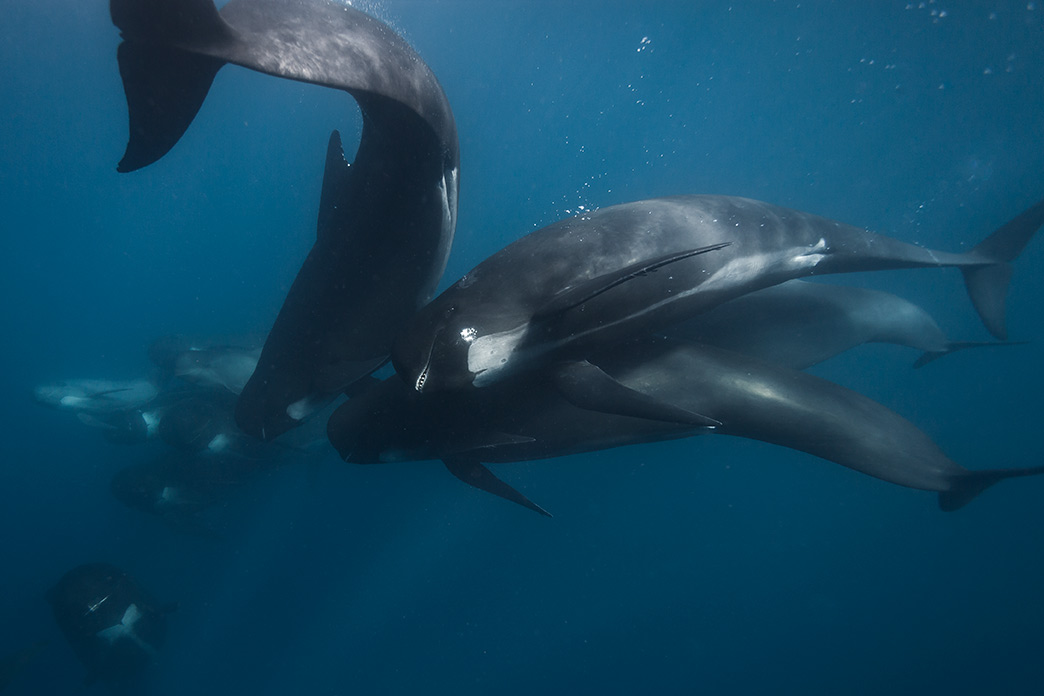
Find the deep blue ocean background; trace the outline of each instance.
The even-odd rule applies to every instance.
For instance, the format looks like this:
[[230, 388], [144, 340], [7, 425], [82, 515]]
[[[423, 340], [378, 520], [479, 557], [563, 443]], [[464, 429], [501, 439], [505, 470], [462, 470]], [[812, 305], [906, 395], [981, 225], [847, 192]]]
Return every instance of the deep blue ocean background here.
[[[934, 495], [890, 485], [797, 452], [725, 437], [708, 437], [493, 468], [556, 516], [550, 520], [464, 486], [434, 462], [363, 467], [341, 463], [332, 448], [316, 464], [287, 466], [239, 492], [216, 516], [227, 529], [222, 542], [185, 536], [122, 506], [108, 493], [111, 473], [148, 455], [149, 447], [113, 446], [69, 415], [33, 403], [35, 384], [72, 377], [126, 378], [146, 374], [148, 341], [163, 334], [240, 335], [267, 331], [313, 239], [326, 139], [339, 127], [350, 155], [361, 123], [354, 102], [344, 93], [225, 67], [189, 132], [165, 159], [137, 173], [115, 173], [127, 136], [126, 105], [115, 59], [118, 36], [103, 2], [0, 0], [5, 29], [0, 40], [0, 209], [4, 338], [0, 346], [0, 657], [43, 637], [51, 643], [9, 687], [9, 694], [79, 694], [84, 672], [56, 627], [42, 594], [66, 571], [83, 562], [106, 561], [125, 567], [158, 597], [181, 604], [149, 679], [149, 694], [929, 694], [1044, 694], [1044, 478], [1005, 481], [956, 514], [939, 512]], [[437, 74], [452, 104], [462, 140], [460, 223], [444, 286], [507, 242], [580, 210], [668, 194], [732, 193], [813, 212], [936, 248], [960, 251], [1044, 196], [1044, 3], [1033, 1], [892, 2], [511, 2], [383, 0], [356, 4], [402, 33]], [[1044, 383], [1044, 239], [1035, 239], [1017, 262], [1008, 304], [1010, 336], [1030, 345], [958, 354], [914, 372], [910, 349], [867, 345], [813, 370], [885, 403], [925, 429], [955, 461], [970, 468], [1040, 465]], [[957, 272], [924, 270], [829, 279], [891, 290], [924, 305], [956, 339], [986, 340]]]

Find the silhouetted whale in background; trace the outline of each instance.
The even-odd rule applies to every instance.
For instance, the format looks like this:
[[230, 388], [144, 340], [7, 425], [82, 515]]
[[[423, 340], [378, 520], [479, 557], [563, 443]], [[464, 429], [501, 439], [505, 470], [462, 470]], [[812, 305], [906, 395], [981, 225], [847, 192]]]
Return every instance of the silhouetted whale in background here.
[[459, 149], [455, 124], [449, 104], [435, 76], [410, 46], [386, 25], [346, 5], [326, 0], [232, 0], [218, 12], [210, 0], [111, 0], [111, 15], [123, 38], [118, 57], [130, 112], [130, 139], [118, 171], [132, 171], [156, 161], [175, 144], [199, 110], [216, 72], [228, 62], [272, 75], [345, 90], [357, 100], [363, 116], [362, 139], [351, 167], [345, 160], [336, 130], [328, 147], [315, 244], [305, 260], [266, 341], [256, 370], [241, 394], [235, 420], [246, 433], [268, 440], [291, 428], [348, 385], [386, 362], [393, 336], [434, 291], [447, 260], [457, 216]]
[[240, 394], [256, 368], [260, 354], [260, 349], [247, 349], [230, 346], [220, 346], [187, 351], [178, 356], [173, 373], [174, 376], [200, 387], [220, 387], [235, 395]]
[[[527, 235], [486, 259], [417, 313], [393, 347], [393, 364], [410, 388], [426, 392], [492, 384], [516, 372], [556, 369], [558, 361], [581, 359], [600, 345], [646, 336], [747, 293], [796, 278], [833, 273], [910, 268], [955, 266], [961, 269], [972, 300], [987, 328], [997, 337], [1005, 337], [1004, 302], [1011, 270], [1009, 265], [1044, 221], [1044, 202], [1038, 203], [964, 254], [937, 252], [817, 216], [747, 199], [712, 194], [653, 199], [614, 206], [564, 220]], [[714, 251], [663, 263], [677, 253], [727, 243]]]
[[27, 667], [50, 642], [46, 639], [40, 639], [13, 653], [0, 656], [0, 693], [21, 674]]
[[[589, 363], [574, 363], [573, 370], [604, 375], [604, 399], [616, 399], [615, 390], [628, 390], [682, 413], [675, 422], [626, 416], [599, 409], [597, 394], [578, 406], [560, 373], [555, 380], [542, 380], [528, 374], [506, 379], [484, 389], [419, 394], [393, 377], [341, 405], [328, 420], [328, 437], [344, 460], [359, 463], [441, 459], [459, 479], [545, 514], [544, 510], [496, 478], [480, 462], [507, 462], [541, 459], [711, 432], [754, 439], [799, 450], [898, 485], [938, 492], [940, 508], [949, 511], [961, 507], [993, 483], [1006, 478], [1044, 473], [1044, 467], [972, 471], [953, 462], [916, 426], [884, 406], [856, 392], [817, 377], [721, 349], [665, 339], [651, 339], [598, 350], [592, 358], [602, 369]], [[702, 427], [687, 423], [683, 413], [698, 413], [716, 420], [717, 426]]]
[[174, 605], [161, 606], [139, 586], [136, 581], [121, 569], [107, 563], [92, 563], [79, 566], [65, 574], [46, 596], [58, 625], [79, 660], [88, 670], [86, 682], [124, 683], [133, 678], [151, 662], [165, 638], [165, 615], [174, 609]]
[[34, 398], [40, 404], [61, 410], [96, 415], [103, 415], [133, 410], [147, 405], [157, 397], [159, 390], [153, 381], [148, 379], [115, 380], [101, 379], [72, 379], [63, 381], [39, 385], [34, 390]]

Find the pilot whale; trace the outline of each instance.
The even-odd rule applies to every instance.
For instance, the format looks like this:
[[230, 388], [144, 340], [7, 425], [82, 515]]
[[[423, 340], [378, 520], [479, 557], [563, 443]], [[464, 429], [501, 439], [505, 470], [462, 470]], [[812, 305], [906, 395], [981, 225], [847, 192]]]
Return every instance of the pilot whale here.
[[704, 414], [718, 423], [707, 426], [622, 415], [574, 405], [556, 384], [524, 374], [482, 389], [419, 394], [393, 377], [339, 406], [328, 422], [328, 437], [345, 462], [364, 463], [441, 459], [458, 479], [545, 514], [543, 509], [495, 477], [482, 463], [534, 460], [708, 433], [754, 439], [798, 450], [895, 484], [939, 493], [939, 506], [946, 511], [957, 510], [994, 483], [1007, 478], [1044, 473], [1044, 466], [972, 471], [952, 461], [922, 430], [890, 409], [858, 393], [815, 376], [733, 352], [682, 341], [654, 338], [598, 351], [598, 367], [584, 362], [582, 371], [608, 373], [618, 386], [683, 411]]
[[126, 571], [107, 563], [88, 563], [69, 570], [46, 595], [57, 623], [79, 660], [88, 670], [87, 685], [97, 681], [124, 685], [151, 662], [164, 641], [166, 628], [166, 614], [174, 610], [175, 605], [160, 606]]
[[34, 398], [40, 404], [54, 408], [82, 414], [99, 415], [107, 415], [129, 411], [146, 406], [158, 396], [159, 391], [153, 381], [148, 379], [117, 380], [97, 379], [72, 379], [64, 381], [39, 385], [34, 390]]
[[354, 160], [349, 166], [336, 130], [329, 140], [314, 244], [291, 287], [265, 343], [255, 371], [240, 395], [236, 421], [246, 433], [268, 441], [296, 425], [347, 386], [386, 362], [392, 340], [415, 310], [431, 297], [445, 267], [457, 219], [459, 148], [455, 123], [447, 98], [433, 73], [410, 46], [388, 26], [347, 5], [329, 0], [232, 0], [218, 11], [210, 0], [110, 0], [111, 17], [124, 38], [117, 54], [130, 114], [130, 141], [117, 169], [127, 173], [156, 161], [174, 146], [194, 118], [218, 70], [228, 62], [271, 75], [344, 90], [357, 101], [363, 116], [363, 130]]
[[[1044, 221], [1044, 200], [1026, 211], [963, 254], [934, 251], [811, 214], [743, 198], [714, 195], [692, 195], [640, 201], [606, 208], [556, 223], [525, 236], [485, 260], [417, 313], [397, 340], [391, 357], [397, 372], [413, 390], [425, 392], [487, 386], [519, 372], [550, 368], [559, 360], [582, 359], [593, 347], [653, 333], [739, 296], [792, 279], [835, 273], [926, 267], [957, 267], [962, 271], [970, 297], [987, 328], [998, 338], [1005, 338], [1004, 302], [1013, 261]], [[685, 256], [683, 250], [711, 250]]]
[[798, 369], [805, 369], [864, 343], [887, 343], [910, 347], [923, 352], [913, 365], [919, 367], [953, 352], [967, 348], [1014, 345], [1019, 342], [975, 341], [951, 341], [924, 308], [894, 294], [874, 289], [792, 280], [738, 297], [661, 332], [667, 337], [698, 342]]
[[173, 372], [174, 376], [200, 387], [219, 387], [235, 395], [240, 394], [256, 368], [260, 354], [260, 349], [249, 349], [230, 346], [220, 346], [185, 351], [177, 356]]

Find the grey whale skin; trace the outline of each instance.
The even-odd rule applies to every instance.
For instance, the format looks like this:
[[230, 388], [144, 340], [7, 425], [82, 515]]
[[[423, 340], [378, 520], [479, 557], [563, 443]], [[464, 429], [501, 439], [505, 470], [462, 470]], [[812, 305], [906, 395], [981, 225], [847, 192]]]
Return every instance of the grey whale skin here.
[[[558, 222], [523, 237], [485, 260], [416, 314], [394, 345], [392, 359], [399, 376], [418, 392], [488, 386], [512, 373], [539, 369], [561, 359], [583, 359], [592, 346], [649, 335], [741, 295], [796, 278], [844, 272], [951, 266], [961, 268], [970, 297], [986, 327], [998, 338], [1005, 338], [1004, 302], [1013, 261], [1044, 221], [1044, 202], [1040, 202], [994, 232], [970, 251], [959, 254], [933, 251], [818, 216], [744, 198], [715, 195], [692, 195], [647, 200], [614, 206]], [[710, 249], [712, 244], [723, 247], [662, 265], [652, 274], [642, 263], [692, 249]]]
[[166, 614], [174, 610], [174, 605], [161, 606], [125, 571], [108, 563], [91, 563], [79, 566], [66, 573], [46, 595], [58, 625], [79, 660], [88, 670], [86, 684], [100, 681], [115, 684], [125, 683], [135, 677], [152, 661], [165, 638]]
[[351, 7], [328, 0], [232, 0], [218, 12], [210, 0], [111, 0], [110, 13], [124, 40], [117, 53], [129, 108], [130, 140], [118, 171], [132, 171], [156, 161], [174, 146], [196, 114], [217, 71], [227, 62], [272, 75], [344, 90], [358, 102], [364, 120], [360, 143], [351, 167], [346, 163], [337, 131], [329, 139], [314, 246], [303, 263], [267, 338], [255, 371], [242, 392], [236, 414], [237, 424], [250, 435], [268, 440], [293, 427], [350, 384], [386, 362], [393, 338], [417, 308], [431, 297], [446, 265], [457, 217], [459, 148], [455, 122], [446, 97], [434, 74], [406, 42], [386, 25]]
[[482, 389], [419, 394], [393, 377], [339, 406], [328, 422], [328, 437], [343, 459], [356, 463], [441, 459], [462, 480], [543, 513], [542, 509], [492, 476], [480, 462], [512, 462], [555, 457], [621, 446], [685, 437], [709, 432], [754, 439], [802, 451], [900, 486], [938, 492], [940, 508], [949, 511], [962, 507], [986, 487], [1006, 478], [1044, 473], [1044, 467], [971, 471], [953, 462], [919, 428], [886, 407], [858, 393], [818, 377], [728, 351], [682, 341], [651, 339], [601, 351], [593, 359], [622, 386], [689, 412], [704, 414], [720, 423], [710, 428], [614, 414], [575, 406], [562, 396], [554, 384], [525, 374]]
[[914, 348], [923, 352], [913, 366], [920, 367], [953, 352], [967, 348], [1016, 345], [1020, 342], [974, 341], [951, 341], [928, 313], [917, 305], [891, 293], [865, 288], [792, 280], [738, 297], [684, 322], [669, 327], [661, 333], [670, 338], [701, 343], [800, 370], [810, 367], [865, 343], [889, 343]]

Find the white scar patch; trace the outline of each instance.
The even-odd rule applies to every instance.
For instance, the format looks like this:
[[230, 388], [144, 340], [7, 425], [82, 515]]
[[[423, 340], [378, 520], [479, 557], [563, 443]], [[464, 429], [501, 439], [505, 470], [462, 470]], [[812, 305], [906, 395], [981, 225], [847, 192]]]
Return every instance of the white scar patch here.
[[468, 354], [468, 370], [475, 375], [473, 384], [479, 387], [499, 379], [508, 368], [511, 363], [511, 358], [527, 331], [527, 324], [509, 331], [496, 333], [475, 338], [469, 345]]
[[791, 267], [795, 269], [802, 269], [816, 266], [825, 257], [828, 250], [827, 243], [824, 238], [820, 238], [820, 240], [812, 247], [794, 256], [791, 260]]
[[698, 291], [708, 291], [739, 286], [747, 283], [766, 274], [781, 271], [791, 272], [814, 268], [826, 257], [828, 250], [826, 240], [821, 238], [815, 245], [796, 250], [792, 248], [771, 253], [755, 254], [734, 258], [712, 274], [707, 280], [677, 295], [675, 299], [688, 296]]

